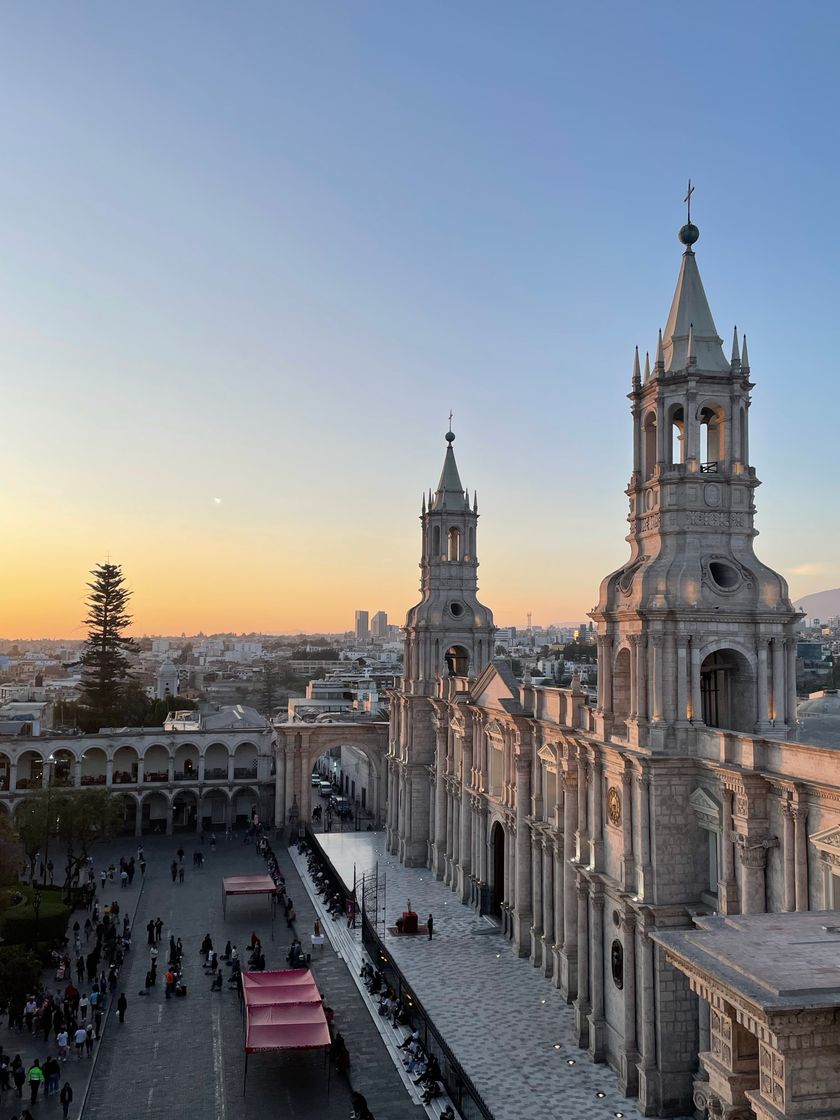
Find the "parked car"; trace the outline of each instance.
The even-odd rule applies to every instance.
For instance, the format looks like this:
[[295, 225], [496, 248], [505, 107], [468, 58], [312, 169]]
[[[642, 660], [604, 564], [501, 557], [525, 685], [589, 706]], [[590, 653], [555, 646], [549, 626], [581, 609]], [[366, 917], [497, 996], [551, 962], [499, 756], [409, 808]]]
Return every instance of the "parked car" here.
[[319, 773], [313, 772], [311, 776], [311, 784], [313, 788], [320, 786], [321, 782], [321, 778]]
[[330, 782], [321, 780], [319, 783], [319, 793], [322, 798], [328, 798], [332, 796], [333, 790]]
[[353, 806], [349, 799], [345, 797], [338, 797], [333, 799], [333, 811], [343, 820], [351, 819], [353, 815]]

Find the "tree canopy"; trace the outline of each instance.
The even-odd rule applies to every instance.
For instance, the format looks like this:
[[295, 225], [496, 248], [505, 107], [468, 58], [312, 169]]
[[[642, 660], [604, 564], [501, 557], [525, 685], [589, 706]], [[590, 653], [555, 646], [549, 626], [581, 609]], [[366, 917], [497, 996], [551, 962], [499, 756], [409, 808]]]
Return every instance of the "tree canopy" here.
[[84, 621], [89, 629], [82, 656], [82, 703], [98, 726], [121, 723], [121, 689], [128, 675], [129, 662], [127, 654], [135, 649], [134, 641], [124, 633], [133, 618], [128, 612], [128, 605], [132, 592], [127, 588], [121, 566], [108, 562], [97, 566], [91, 572], [92, 580], [88, 583], [87, 614]]

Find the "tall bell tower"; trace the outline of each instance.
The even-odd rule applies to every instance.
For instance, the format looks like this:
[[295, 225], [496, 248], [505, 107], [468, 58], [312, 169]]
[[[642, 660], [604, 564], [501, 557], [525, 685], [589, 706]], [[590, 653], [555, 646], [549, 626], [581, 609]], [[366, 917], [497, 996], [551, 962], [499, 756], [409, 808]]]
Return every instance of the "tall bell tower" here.
[[437, 489], [421, 499], [421, 600], [408, 611], [404, 631], [404, 672], [399, 689], [392, 695], [389, 752], [388, 847], [408, 865], [425, 865], [429, 858], [430, 832], [429, 767], [434, 763], [436, 743], [435, 713], [432, 701], [441, 691], [443, 679], [463, 680], [474, 679], [493, 657], [495, 629], [491, 610], [479, 602], [477, 595], [477, 542], [478, 502], [474, 493], [472, 504], [461, 482], [452, 445], [456, 437], [450, 430], [446, 435], [447, 448]]
[[720, 728], [778, 738], [788, 737], [795, 722], [795, 613], [784, 578], [759, 561], [754, 552], [754, 495], [759, 482], [749, 456], [750, 367], [746, 339], [734, 331], [730, 360], [726, 359], [701, 280], [694, 250], [700, 230], [691, 222], [678, 231], [684, 249], [677, 285], [664, 332], [660, 332], [653, 367], [646, 356], [643, 372], [636, 348], [630, 396], [633, 425], [633, 469], [628, 488], [631, 559], [602, 582], [599, 603], [591, 615], [597, 622], [599, 661], [598, 717], [603, 735], [660, 750], [689, 750], [698, 730]]

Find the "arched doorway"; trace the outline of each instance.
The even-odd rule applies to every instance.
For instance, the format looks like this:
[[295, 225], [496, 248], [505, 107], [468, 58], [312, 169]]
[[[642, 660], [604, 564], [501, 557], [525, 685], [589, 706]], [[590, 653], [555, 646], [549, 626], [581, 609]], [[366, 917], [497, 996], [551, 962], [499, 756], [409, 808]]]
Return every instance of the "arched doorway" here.
[[505, 837], [504, 830], [500, 823], [496, 822], [491, 830], [491, 842], [493, 877], [491, 893], [491, 913], [501, 918], [502, 907], [505, 893]]
[[172, 812], [173, 832], [197, 832], [198, 818], [198, 796], [193, 790], [179, 790], [174, 796], [172, 804]]
[[131, 794], [122, 794], [121, 799], [123, 814], [123, 820], [121, 830], [124, 835], [132, 835], [139, 834], [138, 826], [138, 815], [139, 809], [137, 796]]
[[201, 823], [202, 829], [209, 832], [218, 831], [225, 831], [229, 824], [228, 808], [229, 802], [228, 795], [224, 790], [217, 788], [206, 792], [202, 800]]
[[733, 649], [723, 649], [710, 654], [702, 662], [700, 676], [702, 711], [702, 719], [707, 726], [740, 732], [753, 733], [756, 717], [755, 673], [744, 655]]
[[168, 805], [168, 800], [164, 792], [152, 792], [144, 795], [141, 804], [141, 833], [163, 834], [166, 832]]

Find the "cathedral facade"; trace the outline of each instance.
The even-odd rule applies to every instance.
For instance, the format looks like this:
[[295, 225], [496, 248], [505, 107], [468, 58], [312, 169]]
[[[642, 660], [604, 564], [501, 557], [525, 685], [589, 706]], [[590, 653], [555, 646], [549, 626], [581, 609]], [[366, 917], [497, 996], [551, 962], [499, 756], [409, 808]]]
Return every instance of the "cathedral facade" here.
[[602, 582], [597, 608], [598, 694], [593, 704], [574, 678], [570, 689], [549, 688], [515, 680], [506, 661], [495, 661], [493, 615], [477, 598], [477, 503], [462, 489], [449, 432], [441, 483], [422, 505], [421, 601], [408, 614], [405, 630], [405, 676], [392, 698], [387, 768], [388, 849], [408, 865], [428, 866], [469, 906], [495, 916], [515, 953], [528, 958], [574, 1007], [578, 1040], [595, 1061], [608, 1062], [646, 1115], [680, 1115], [717, 1101], [721, 1115], [737, 1116], [747, 1054], [730, 1043], [739, 1027], [693, 992], [686, 977], [670, 965], [651, 935], [690, 928], [707, 916], [840, 908], [840, 758], [831, 750], [796, 742], [795, 625], [798, 619], [783, 579], [754, 555], [756, 474], [749, 455], [750, 366], [746, 341], [735, 333], [727, 359], [703, 289], [693, 247], [700, 233], [691, 223], [679, 231], [684, 250], [673, 302], [652, 363], [636, 356], [631, 379], [632, 473], [627, 487], [630, 558]]

